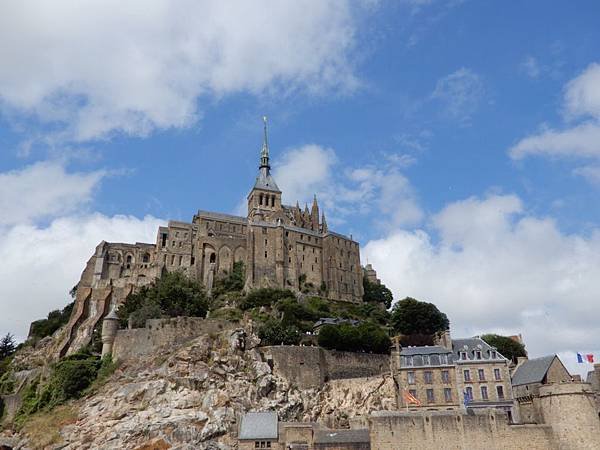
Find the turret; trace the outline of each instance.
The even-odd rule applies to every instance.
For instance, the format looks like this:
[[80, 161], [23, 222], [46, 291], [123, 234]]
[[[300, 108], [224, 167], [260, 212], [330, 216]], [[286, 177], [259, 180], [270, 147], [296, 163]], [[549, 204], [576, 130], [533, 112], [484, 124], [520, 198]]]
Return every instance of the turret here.
[[117, 332], [118, 328], [119, 319], [116, 313], [115, 308], [112, 308], [108, 315], [104, 318], [102, 326], [102, 330], [101, 339], [103, 344], [101, 357], [105, 357], [107, 355], [112, 355], [113, 347]]

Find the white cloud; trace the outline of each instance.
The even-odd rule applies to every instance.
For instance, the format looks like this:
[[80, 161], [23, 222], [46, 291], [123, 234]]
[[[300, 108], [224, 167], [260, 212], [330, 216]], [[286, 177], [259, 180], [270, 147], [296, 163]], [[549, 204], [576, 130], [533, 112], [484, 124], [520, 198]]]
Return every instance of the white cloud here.
[[199, 115], [197, 102], [208, 95], [211, 99], [242, 91], [258, 94], [266, 92], [286, 93], [296, 90], [319, 92], [353, 89], [358, 85], [350, 61], [354, 45], [359, 15], [367, 8], [345, 0], [278, 2], [261, 1], [228, 3], [216, 0], [135, 1], [98, 0], [81, 3], [59, 0], [51, 2], [24, 1], [0, 3], [0, 83], [0, 104], [4, 113], [16, 121], [29, 117], [57, 126], [63, 139], [87, 140], [105, 137], [116, 131], [141, 136], [157, 128], [183, 127], [192, 124]]
[[[564, 89], [564, 113], [569, 122], [579, 118], [580, 122], [562, 129], [544, 128], [540, 131], [522, 139], [509, 149], [510, 156], [514, 159], [522, 159], [529, 156], [543, 156], [557, 158], [591, 159], [596, 160], [600, 159], [600, 65], [594, 63], [587, 67], [584, 72], [567, 83]], [[597, 165], [575, 169], [573, 173], [580, 175], [593, 182], [598, 179]]]
[[63, 164], [59, 162], [40, 162], [21, 169], [0, 174], [0, 226], [12, 225], [70, 213], [90, 200], [94, 189], [106, 174], [104, 171], [99, 171], [87, 173], [67, 173]]
[[600, 229], [588, 236], [563, 234], [552, 219], [535, 217], [524, 212], [522, 202], [518, 197], [493, 195], [484, 199], [472, 198], [449, 205], [432, 219], [432, 233], [421, 230], [407, 231], [398, 229], [384, 238], [371, 241], [365, 246], [363, 257], [373, 264], [382, 280], [393, 290], [397, 299], [409, 296], [433, 302], [449, 315], [455, 336], [466, 336], [485, 332], [522, 333], [532, 355], [589, 348], [600, 339], [600, 331], [595, 320], [600, 313], [597, 293], [600, 288]]
[[521, 64], [521, 68], [525, 73], [529, 77], [535, 79], [540, 76], [542, 70], [540, 65], [538, 61], [535, 57], [528, 55]]
[[593, 63], [580, 75], [568, 83], [565, 90], [565, 107], [568, 115], [575, 117], [588, 115], [600, 120], [600, 64]]
[[600, 185], [600, 166], [596, 165], [589, 165], [587, 166], [579, 167], [573, 170], [576, 175], [584, 177], [589, 183]]
[[358, 167], [345, 167], [341, 165], [334, 150], [314, 145], [309, 145], [288, 150], [282, 157], [274, 169], [274, 176], [283, 194], [284, 202], [294, 205], [298, 199], [301, 205], [311, 202], [314, 194], [318, 197], [320, 205], [324, 208], [330, 224], [342, 223], [351, 215], [361, 215], [376, 214], [378, 226], [387, 227], [401, 225], [411, 225], [419, 222], [423, 215], [416, 199], [416, 195], [408, 179], [399, 170], [414, 161], [407, 161], [406, 155], [389, 154], [385, 155], [383, 164]]
[[119, 216], [109, 217], [99, 214], [64, 217], [54, 220], [47, 228], [34, 225], [17, 225], [5, 231], [0, 242], [0, 258], [3, 262], [3, 268], [0, 272], [0, 334], [13, 333], [21, 339], [26, 338], [30, 321], [45, 317], [50, 310], [61, 308], [71, 301], [68, 292], [78, 281], [87, 261], [98, 244], [103, 240], [117, 242], [155, 242], [157, 227], [165, 223], [161, 220], [151, 217], [140, 219], [129, 216]]
[[447, 115], [464, 123], [468, 123], [472, 115], [477, 109], [484, 95], [484, 86], [480, 76], [470, 69], [463, 67], [452, 73], [439, 79], [431, 96], [432, 99], [441, 101], [444, 105], [444, 111]]

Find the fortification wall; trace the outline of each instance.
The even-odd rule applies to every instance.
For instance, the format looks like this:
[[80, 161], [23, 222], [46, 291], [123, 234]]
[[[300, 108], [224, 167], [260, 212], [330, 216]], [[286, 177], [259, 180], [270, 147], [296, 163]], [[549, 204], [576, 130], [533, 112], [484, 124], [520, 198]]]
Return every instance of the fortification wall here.
[[168, 319], [156, 319], [148, 320], [145, 328], [119, 330], [115, 338], [112, 355], [114, 360], [125, 360], [144, 357], [177, 347], [203, 334], [218, 333], [229, 328], [233, 329], [236, 325], [225, 320], [215, 319], [206, 319], [191, 317], [179, 317]]
[[319, 347], [303, 346], [272, 346], [268, 347], [262, 347], [261, 351], [266, 359], [272, 361], [274, 372], [279, 375], [295, 383], [301, 388], [320, 387], [325, 381], [340, 379], [347, 379], [374, 376], [389, 373], [389, 355], [384, 355], [361, 353], [345, 352], [326, 350]]
[[540, 388], [540, 407], [543, 421], [553, 428], [561, 449], [597, 449], [600, 444], [600, 421], [596, 410], [594, 394], [589, 383], [571, 383], [558, 383], [546, 385]]
[[546, 425], [508, 425], [506, 416], [500, 412], [492, 410], [484, 410], [468, 414], [458, 411], [434, 411], [418, 413], [388, 412], [376, 412], [369, 419], [371, 443], [371, 448], [381, 450], [402, 450], [430, 448], [441, 450], [509, 450], [526, 448], [530, 450], [558, 450], [551, 427]]

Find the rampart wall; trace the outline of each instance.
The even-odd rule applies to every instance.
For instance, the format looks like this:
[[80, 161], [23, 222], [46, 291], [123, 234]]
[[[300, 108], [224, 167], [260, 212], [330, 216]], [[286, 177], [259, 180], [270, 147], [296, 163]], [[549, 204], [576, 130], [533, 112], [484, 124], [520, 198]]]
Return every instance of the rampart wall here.
[[332, 380], [366, 377], [389, 373], [389, 355], [346, 352], [327, 350], [319, 347], [305, 346], [272, 346], [261, 348], [265, 359], [271, 362], [275, 373], [295, 383], [301, 388], [320, 387], [324, 382]]
[[215, 319], [206, 319], [191, 317], [179, 317], [168, 319], [156, 319], [148, 320], [145, 328], [121, 330], [117, 331], [112, 354], [114, 360], [126, 360], [153, 355], [179, 346], [203, 334], [218, 333], [229, 328], [233, 329], [236, 325], [225, 320]]
[[556, 450], [560, 448], [556, 442], [551, 425], [509, 425], [505, 414], [492, 410], [484, 410], [467, 414], [460, 411], [433, 411], [418, 413], [390, 412], [377, 412], [369, 417], [371, 448], [379, 450], [420, 450], [426, 448], [441, 450], [511, 450], [515, 449], [540, 450]]

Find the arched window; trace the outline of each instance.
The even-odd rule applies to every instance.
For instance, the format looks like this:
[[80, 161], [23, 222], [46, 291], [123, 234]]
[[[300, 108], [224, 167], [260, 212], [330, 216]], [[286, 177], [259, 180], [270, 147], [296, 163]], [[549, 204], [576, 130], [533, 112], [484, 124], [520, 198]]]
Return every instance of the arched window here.
[[209, 258], [209, 262], [211, 263], [215, 263], [216, 261], [216, 255], [215, 253], [211, 253]]
[[147, 253], [146, 252], [143, 256], [143, 261], [144, 263], [148, 263], [150, 259], [150, 255]]
[[273, 196], [275, 195], [271, 196], [271, 206], [274, 207], [275, 205], [275, 196]]
[[127, 255], [126, 261], [128, 264], [132, 263], [132, 257], [131, 255]]
[[259, 205], [263, 205], [263, 195], [262, 192], [259, 196]]

